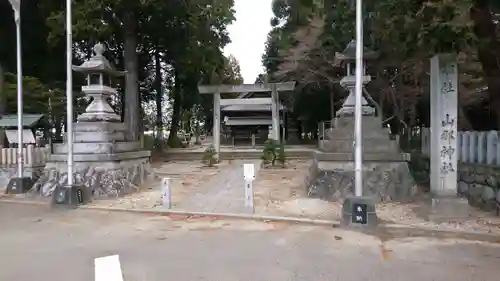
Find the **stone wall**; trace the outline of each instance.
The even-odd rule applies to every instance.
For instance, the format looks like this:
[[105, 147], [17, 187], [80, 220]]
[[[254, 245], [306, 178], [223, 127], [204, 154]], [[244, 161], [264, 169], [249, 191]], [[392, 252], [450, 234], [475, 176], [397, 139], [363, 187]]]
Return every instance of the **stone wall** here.
[[[458, 183], [458, 192], [460, 196], [468, 199], [470, 205], [488, 211], [494, 210], [496, 206], [495, 199], [500, 200], [500, 166], [494, 165], [478, 164], [459, 162], [458, 165], [458, 175], [457, 179]], [[422, 172], [429, 175], [430, 166], [430, 162], [428, 158], [422, 158], [423, 168]]]
[[[94, 164], [84, 163], [75, 163], [73, 178], [75, 184], [86, 187], [91, 193], [93, 199], [107, 198], [112, 197], [119, 197], [138, 190], [140, 185], [147, 181], [149, 178], [154, 176], [148, 158], [129, 160], [114, 162], [95, 162]], [[42, 196], [51, 196], [56, 187], [65, 185], [67, 182], [67, 165], [64, 163], [59, 163], [49, 162], [30, 192], [38, 193]]]
[[[10, 179], [17, 176], [17, 166], [13, 165], [9, 167], [0, 167], [0, 187], [5, 187], [9, 184]], [[24, 167], [23, 168], [23, 172], [24, 176], [30, 177], [35, 181], [43, 174], [44, 166], [35, 166], [37, 167], [30, 166], [26, 166]]]
[[[416, 193], [416, 185], [411, 176], [406, 162], [365, 162], [363, 165], [363, 195], [375, 198], [378, 202], [404, 199], [410, 197]], [[354, 186], [355, 171], [353, 162], [329, 161], [322, 161], [315, 159], [309, 170], [305, 183], [308, 189], [308, 196], [331, 201], [340, 201], [353, 194]]]

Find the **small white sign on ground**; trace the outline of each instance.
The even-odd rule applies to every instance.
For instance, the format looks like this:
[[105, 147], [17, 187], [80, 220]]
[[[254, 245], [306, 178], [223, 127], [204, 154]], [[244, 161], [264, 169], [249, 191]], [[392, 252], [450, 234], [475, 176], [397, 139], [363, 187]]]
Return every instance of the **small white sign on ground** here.
[[244, 172], [244, 177], [245, 181], [253, 181], [255, 178], [255, 165], [253, 164], [244, 164], [243, 168]]
[[108, 256], [104, 257], [96, 258], [94, 262], [95, 264], [95, 281], [124, 281], [120, 263], [119, 256], [117, 255]]

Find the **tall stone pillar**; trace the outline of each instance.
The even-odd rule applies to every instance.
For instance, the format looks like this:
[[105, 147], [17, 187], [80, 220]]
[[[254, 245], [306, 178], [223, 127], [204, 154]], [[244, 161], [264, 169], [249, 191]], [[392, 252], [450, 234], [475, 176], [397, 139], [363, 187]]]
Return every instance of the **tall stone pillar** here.
[[272, 102], [271, 106], [272, 116], [272, 138], [277, 141], [281, 140], [280, 139], [279, 134], [279, 127], [280, 129], [279, 120], [280, 119], [279, 112], [279, 106], [278, 93], [275, 86], [273, 86], [271, 94], [271, 98]]
[[215, 158], [220, 159], [220, 127], [221, 123], [220, 116], [220, 93], [216, 92], [218, 93], [214, 93], [214, 106], [213, 110], [214, 114], [213, 127], [213, 142], [214, 148], [217, 154]]
[[431, 192], [435, 195], [442, 197], [453, 197], [457, 195], [457, 145], [458, 113], [457, 109], [458, 103], [458, 76], [456, 59], [453, 55], [441, 54], [431, 58], [431, 90], [430, 94], [431, 98], [431, 165]]

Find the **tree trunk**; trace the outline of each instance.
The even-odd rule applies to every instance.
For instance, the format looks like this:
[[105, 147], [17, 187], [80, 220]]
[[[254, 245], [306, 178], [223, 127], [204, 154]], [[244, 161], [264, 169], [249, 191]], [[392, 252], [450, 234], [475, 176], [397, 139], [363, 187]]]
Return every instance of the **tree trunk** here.
[[124, 122], [126, 125], [128, 134], [127, 139], [130, 141], [138, 141], [140, 136], [139, 117], [139, 105], [138, 72], [138, 65], [137, 44], [138, 44], [137, 33], [138, 29], [134, 14], [130, 11], [125, 14], [123, 19], [124, 41], [124, 63], [126, 71], [125, 92], [125, 103]]
[[330, 93], [330, 121], [329, 119], [330, 126], [333, 126], [333, 123], [332, 123], [335, 117], [335, 105], [334, 107], [335, 102], [334, 87], [335, 87], [333, 84], [329, 83], [329, 88], [328, 86]]
[[500, 42], [496, 34], [496, 27], [492, 16], [490, 4], [488, 0], [474, 0], [471, 10], [471, 18], [474, 23], [474, 31], [479, 41], [478, 48], [477, 47], [479, 61], [481, 62], [488, 88], [491, 119], [496, 120], [496, 128], [499, 128], [500, 124], [500, 79], [497, 78], [500, 77]]
[[181, 112], [182, 98], [180, 81], [179, 76], [177, 69], [175, 69], [174, 72], [175, 77], [174, 88], [174, 96], [173, 109], [171, 119], [171, 124], [168, 142], [171, 147], [178, 145], [178, 139], [177, 135], [179, 128], [179, 124], [181, 117]]
[[[0, 119], [5, 113], [6, 104], [6, 100], [4, 94], [4, 75], [1, 63], [0, 66]], [[0, 146], [3, 147], [4, 147], [5, 143], [5, 133], [3, 129], [0, 129]]]
[[162, 111], [162, 97], [163, 93], [162, 88], [162, 81], [161, 64], [159, 51], [157, 45], [155, 52], [155, 79], [156, 101], [156, 139], [157, 145], [156, 143], [156, 148], [160, 150], [162, 149], [163, 135], [163, 124], [162, 120], [163, 116]]
[[195, 121], [195, 144], [197, 145], [201, 145], [200, 132], [200, 126], [198, 118], [196, 118]]
[[57, 115], [55, 116], [54, 117], [55, 134], [54, 139], [55, 137], [55, 142], [62, 142], [62, 119], [61, 115]]
[[120, 97], [120, 118], [121, 122], [124, 122], [125, 118], [125, 94], [124, 90], [122, 90], [119, 95]]

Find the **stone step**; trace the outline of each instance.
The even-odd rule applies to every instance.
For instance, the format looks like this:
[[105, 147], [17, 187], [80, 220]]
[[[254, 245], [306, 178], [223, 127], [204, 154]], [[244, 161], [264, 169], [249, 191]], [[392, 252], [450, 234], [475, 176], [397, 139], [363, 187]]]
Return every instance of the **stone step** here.
[[[382, 153], [375, 152], [363, 153], [363, 162], [369, 161], [380, 162], [410, 162], [410, 154], [406, 153], [394, 153], [380, 152]], [[354, 153], [338, 153], [315, 151], [314, 157], [317, 161], [324, 162], [336, 162], [334, 161], [347, 162], [354, 161]]]
[[[74, 154], [73, 157], [75, 164], [78, 162], [100, 162], [115, 161], [130, 160], [148, 158], [151, 156], [151, 152], [148, 150], [137, 150], [139, 151], [121, 152], [122, 153], [106, 154]], [[49, 162], [60, 162], [67, 163], [67, 154], [60, 154], [54, 153], [56, 154], [51, 154], [49, 158]]]
[[[362, 133], [364, 138], [368, 138], [372, 139], [377, 138], [383, 139], [381, 138], [389, 139], [389, 135], [390, 133], [388, 128], [382, 126], [381, 120], [377, 117], [364, 117], [362, 125]], [[325, 130], [325, 134], [328, 139], [343, 138], [354, 138], [354, 118], [339, 118], [335, 120], [335, 127], [330, 129]]]
[[[389, 140], [385, 138], [380, 138], [370, 139], [364, 138], [362, 144], [362, 148], [364, 152], [399, 152], [399, 148], [397, 142], [394, 140]], [[330, 152], [343, 152], [348, 153], [354, 151], [354, 139], [339, 139], [335, 138], [337, 139], [319, 141], [320, 150]]]
[[123, 132], [74, 132], [74, 142], [94, 143], [95, 141], [96, 143], [103, 142], [120, 142], [125, 140], [125, 133]]
[[[103, 142], [81, 143], [75, 142], [73, 145], [73, 154], [109, 154], [123, 152], [135, 151], [141, 149], [141, 142], [119, 142], [111, 143], [107, 142]], [[61, 143], [59, 144], [53, 144], [53, 154], [67, 154], [67, 143]]]
[[[362, 123], [363, 127], [370, 128], [378, 128], [382, 127], [382, 120], [379, 118], [375, 116], [364, 116], [362, 119]], [[334, 127], [338, 128], [341, 127], [353, 127], [355, 123], [355, 118], [353, 117], [339, 117], [334, 120]]]
[[[326, 136], [328, 140], [339, 139], [354, 139], [354, 132], [352, 129], [342, 128], [335, 128], [328, 132], [327, 132]], [[362, 134], [363, 139], [383, 139], [388, 140], [390, 139], [388, 129], [384, 128], [380, 128], [376, 130], [373, 130], [363, 129]]]
[[[170, 151], [166, 153], [166, 158], [169, 160], [175, 160], [182, 161], [180, 160], [191, 161], [201, 161], [203, 157], [204, 152], [198, 151], [195, 152], [191, 151], [190, 152], [186, 151]], [[258, 159], [262, 156], [262, 152], [258, 151], [247, 151], [249, 152], [237, 151], [233, 152], [229, 151], [224, 151], [220, 153], [220, 159], [224, 160], [247, 159]], [[312, 159], [313, 155], [313, 151], [285, 151], [287, 159]]]
[[78, 122], [73, 125], [74, 132], [123, 132], [127, 130], [127, 129], [124, 123], [114, 122]]

